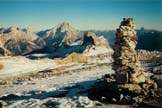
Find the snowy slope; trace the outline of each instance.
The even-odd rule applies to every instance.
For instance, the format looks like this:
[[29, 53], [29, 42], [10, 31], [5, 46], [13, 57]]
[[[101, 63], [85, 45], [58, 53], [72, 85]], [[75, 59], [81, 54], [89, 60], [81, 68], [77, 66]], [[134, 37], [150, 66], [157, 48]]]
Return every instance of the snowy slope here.
[[8, 76], [14, 76], [26, 73], [36, 72], [48, 69], [52, 69], [55, 68], [56, 65], [55, 64], [53, 61], [53, 60], [48, 59], [38, 60], [31, 60], [26, 58], [22, 56], [18, 56], [14, 57], [0, 57], [0, 63], [3, 64], [4, 68], [0, 70], [0, 79], [2, 79]]
[[[80, 106], [90, 106], [92, 107], [94, 103], [90, 100], [88, 98], [86, 95], [79, 93], [88, 89], [96, 82], [96, 79], [100, 78], [104, 75], [108, 73], [112, 73], [111, 67], [105, 67], [101, 68], [98, 68], [90, 70], [77, 72], [73, 72], [59, 76], [55, 76], [47, 79], [37, 80], [19, 82], [15, 82], [15, 84], [14, 85], [5, 87], [1, 86], [0, 93], [1, 98], [3, 95], [3, 101], [4, 99], [6, 103], [6, 107], [15, 107], [19, 108], [30, 107], [34, 108], [35, 107], [45, 107], [45, 108], [50, 106], [50, 101], [58, 104], [54, 107], [63, 108], [75, 108], [79, 105]], [[62, 98], [61, 94], [62, 95], [64, 96]], [[12, 96], [10, 95], [13, 94]]]

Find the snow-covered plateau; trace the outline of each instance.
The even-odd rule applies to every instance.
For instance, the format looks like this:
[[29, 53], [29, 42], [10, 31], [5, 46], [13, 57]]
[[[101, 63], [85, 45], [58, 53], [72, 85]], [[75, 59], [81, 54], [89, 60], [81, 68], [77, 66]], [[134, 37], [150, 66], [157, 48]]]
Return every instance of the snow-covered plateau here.
[[[114, 72], [111, 67], [112, 59], [111, 57], [105, 59], [94, 61], [89, 61], [85, 63], [71, 62], [65, 62], [65, 64], [58, 64], [58, 59], [50, 59], [46, 58], [42, 59], [32, 60], [22, 56], [17, 56], [13, 57], [1, 57], [0, 60], [4, 67], [0, 71], [0, 99], [2, 101], [4, 108], [131, 108], [127, 105], [120, 105], [104, 104], [97, 101], [92, 100], [88, 98], [88, 92], [94, 84], [106, 74], [110, 74]], [[145, 63], [144, 67], [152, 67], [149, 63]]]
[[[76, 63], [62, 64], [60, 65], [56, 63], [57, 60], [48, 59], [32, 60], [26, 58], [21, 56], [16, 56], [18, 57], [1, 57], [1, 62], [4, 66], [2, 70], [0, 70], [0, 75], [1, 83], [6, 80], [7, 81], [5, 84], [1, 84], [0, 87], [0, 100], [3, 100], [4, 107], [9, 108], [33, 108], [40, 107], [49, 108], [47, 107], [56, 108], [66, 108], [89, 107], [93, 107], [95, 103], [87, 97], [87, 95], [86, 91], [91, 88], [96, 81], [104, 75], [109, 73], [113, 73], [113, 71], [110, 64], [112, 61], [106, 60], [98, 62], [96, 64], [92, 62], [91, 64], [90, 62], [86, 64], [82, 63]], [[49, 71], [53, 71], [53, 73], [60, 71], [58, 72], [62, 74], [56, 75], [50, 75]], [[38, 74], [43, 72], [43, 73], [47, 72], [48, 77], [42, 77], [42, 74]], [[34, 76], [33, 78], [31, 77]]]

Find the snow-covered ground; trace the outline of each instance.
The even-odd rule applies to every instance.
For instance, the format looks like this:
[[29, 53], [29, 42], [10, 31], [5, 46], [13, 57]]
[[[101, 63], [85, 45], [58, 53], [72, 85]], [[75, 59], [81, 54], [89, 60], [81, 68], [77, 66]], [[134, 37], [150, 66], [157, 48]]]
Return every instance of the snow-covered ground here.
[[0, 70], [0, 79], [2, 79], [9, 76], [9, 77], [14, 76], [21, 74], [27, 73], [36, 72], [43, 70], [52, 69], [56, 67], [55, 61], [54, 63], [53, 60], [48, 59], [36, 60], [31, 60], [26, 58], [22, 56], [18, 56], [16, 57], [1, 57], [0, 60], [0, 64], [2, 64], [4, 66], [3, 69]]
[[[47, 70], [51, 70], [55, 72], [56, 70], [59, 72], [63, 71], [63, 73], [58, 75], [52, 75], [45, 77], [41, 78], [37, 76], [40, 74], [35, 74], [37, 78], [33, 78], [29, 80], [25, 80], [17, 78], [18, 79], [11, 79], [12, 83], [2, 85], [1, 83], [0, 88], [0, 98], [3, 102], [4, 108], [83, 108], [87, 107], [94, 108], [129, 108], [129, 106], [107, 105], [103, 104], [99, 102], [90, 100], [87, 95], [87, 91], [97, 82], [97, 79], [99, 79], [105, 75], [110, 73], [110, 74], [114, 72], [111, 67], [110, 63], [112, 62], [112, 59], [110, 58], [102, 60], [92, 61], [88, 64], [78, 63], [63, 64], [59, 65], [53, 60], [49, 59], [31, 60], [21, 56], [17, 56], [19, 57], [4, 57], [0, 58], [0, 63], [4, 65], [3, 69], [1, 70], [0, 71], [0, 81], [13, 76], [27, 76], [29, 72], [30, 73], [34, 73], [41, 72], [48, 74]], [[97, 103], [100, 106], [96, 106]]]
[[[26, 80], [22, 80], [18, 79], [17, 80], [13, 80], [12, 84], [2, 85], [0, 85], [0, 100], [3, 100], [4, 107], [9, 108], [42, 108], [72, 108], [89, 107], [93, 107], [95, 103], [95, 102], [89, 99], [86, 91], [91, 88], [96, 81], [106, 74], [111, 73], [113, 73], [111, 66], [107, 65], [101, 66], [86, 64], [72, 64], [75, 66], [70, 66], [66, 70], [68, 70], [68, 73], [53, 76], [39, 79]], [[8, 77], [15, 76], [21, 74], [35, 72], [52, 69], [59, 67], [54, 61], [54, 60], [45, 59], [39, 60], [30, 60], [23, 57], [13, 57], [9, 58], [0, 58], [0, 63], [4, 64], [4, 68], [0, 71], [0, 79], [4, 79], [3, 75], [4, 76]], [[105, 60], [100, 62], [101, 63], [106, 63]], [[64, 66], [62, 66], [62, 69], [65, 71]], [[71, 64], [67, 64], [65, 65], [69, 65]], [[109, 61], [106, 62], [109, 63]]]
[[15, 107], [20, 108], [29, 107], [33, 108], [38, 107], [47, 107], [52, 106], [50, 107], [69, 108], [75, 108], [80, 106], [89, 107], [93, 107], [93, 101], [89, 100], [87, 96], [84, 92], [85, 91], [91, 87], [97, 80], [99, 78], [108, 73], [112, 73], [111, 67], [106, 67], [108, 68], [99, 69], [88, 71], [70, 73], [59, 76], [55, 76], [48, 79], [37, 80], [20, 82], [15, 82], [15, 84], [7, 87], [1, 87], [0, 92], [0, 94], [7, 103], [5, 107], [9, 107], [11, 108]]

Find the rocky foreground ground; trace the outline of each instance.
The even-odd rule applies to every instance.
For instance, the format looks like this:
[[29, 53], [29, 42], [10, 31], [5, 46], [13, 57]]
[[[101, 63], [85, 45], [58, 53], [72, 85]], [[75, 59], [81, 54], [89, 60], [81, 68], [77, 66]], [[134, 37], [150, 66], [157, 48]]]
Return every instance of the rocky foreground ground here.
[[[1, 74], [0, 96], [0, 100], [2, 101], [4, 107], [8, 108], [9, 107], [21, 108], [26, 107], [33, 108], [38, 107], [42, 107], [47, 108], [45, 107], [67, 108], [76, 107], [80, 108], [80, 107], [103, 108], [128, 108], [132, 106], [128, 105], [119, 105], [104, 103], [97, 100], [92, 100], [88, 98], [88, 94], [91, 89], [104, 75], [110, 73], [114, 73], [111, 67], [112, 62], [111, 58], [103, 59], [98, 60], [97, 64], [93, 62], [83, 63], [78, 63], [78, 62], [66, 64], [63, 63], [71, 62], [66, 59], [62, 60], [62, 62], [59, 60], [56, 62], [45, 59], [37, 60], [30, 60], [23, 57], [16, 57], [9, 60], [7, 58], [3, 58], [6, 63], [10, 66], [14, 66], [15, 60], [17, 62], [16, 66], [18, 66], [17, 64], [20, 63], [20, 67], [25, 69], [29, 71], [33, 69], [33, 67], [38, 70], [33, 71], [35, 73], [29, 74], [20, 74], [15, 77], [10, 77], [6, 76], [6, 78], [2, 78]], [[149, 58], [141, 61], [145, 67], [145, 69], [149, 70], [150, 72], [155, 74], [154, 77], [158, 83], [160, 87], [162, 78], [161, 72], [161, 68], [162, 64], [160, 59], [150, 60], [149, 61], [150, 55]], [[144, 50], [143, 53], [139, 52], [141, 56], [147, 54]], [[7, 72], [12, 72], [13, 68]], [[39, 67], [44, 66], [44, 69]], [[23, 66], [21, 65], [24, 61]], [[60, 63], [61, 65], [56, 64]], [[39, 73], [38, 69], [40, 69]], [[19, 70], [16, 72], [20, 72]], [[159, 58], [159, 52], [158, 55]], [[2, 62], [2, 57], [1, 60]], [[17, 69], [19, 68], [14, 68]], [[2, 75], [2, 70], [1, 73]]]

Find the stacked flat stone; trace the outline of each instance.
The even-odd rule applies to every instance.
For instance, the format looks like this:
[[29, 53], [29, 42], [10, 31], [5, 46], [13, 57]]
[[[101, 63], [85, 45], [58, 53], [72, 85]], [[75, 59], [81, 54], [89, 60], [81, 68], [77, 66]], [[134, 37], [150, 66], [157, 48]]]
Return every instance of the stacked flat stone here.
[[157, 100], [158, 98], [157, 88], [157, 84], [151, 78], [149, 73], [145, 71], [140, 63], [138, 56], [138, 55], [135, 49], [137, 42], [136, 36], [135, 25], [132, 18], [124, 18], [116, 32], [116, 39], [114, 53], [114, 65], [113, 67], [115, 71], [115, 74], [109, 74], [105, 75], [104, 80], [96, 84], [97, 88], [93, 94], [92, 92], [92, 97], [95, 97], [100, 98], [105, 97], [106, 101], [115, 103], [126, 104], [132, 104], [136, 106], [146, 103], [150, 101]]
[[123, 18], [123, 20], [120, 25], [116, 32], [115, 53], [114, 51], [114, 69], [116, 73], [116, 81], [119, 83], [140, 83], [144, 82], [148, 79], [147, 76], [146, 72], [144, 72], [144, 70], [139, 61], [137, 53], [135, 49], [137, 42], [135, 27], [135, 25], [132, 18]]

